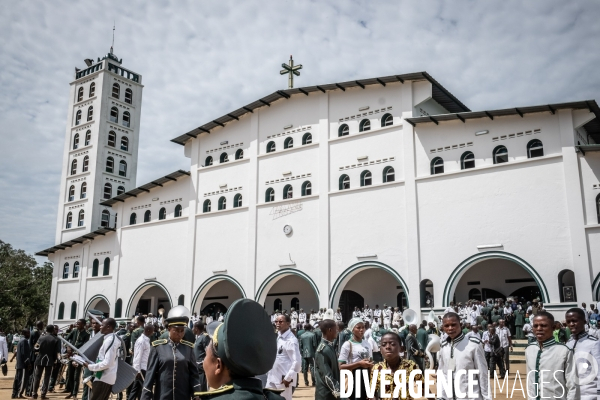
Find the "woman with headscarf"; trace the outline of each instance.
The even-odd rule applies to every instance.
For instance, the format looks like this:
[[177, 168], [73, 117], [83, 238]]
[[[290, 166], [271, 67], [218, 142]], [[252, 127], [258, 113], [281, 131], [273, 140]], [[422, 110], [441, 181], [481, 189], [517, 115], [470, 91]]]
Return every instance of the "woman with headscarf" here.
[[[343, 344], [338, 359], [340, 370], [345, 369], [353, 371], [358, 369], [370, 371], [373, 366], [373, 351], [368, 341], [364, 340], [365, 324], [361, 318], [354, 318], [349, 321], [348, 327], [353, 336]], [[356, 397], [356, 385], [351, 397], [354, 399], [367, 399], [364, 383], [360, 391], [360, 396]]]

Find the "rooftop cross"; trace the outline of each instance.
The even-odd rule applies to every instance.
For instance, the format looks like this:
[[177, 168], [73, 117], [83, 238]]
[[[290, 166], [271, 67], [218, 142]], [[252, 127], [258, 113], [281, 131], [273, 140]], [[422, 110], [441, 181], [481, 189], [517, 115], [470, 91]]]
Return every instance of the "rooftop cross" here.
[[293, 75], [300, 76], [300, 74], [299, 70], [303, 68], [301, 64], [296, 66], [294, 66], [292, 55], [290, 55], [289, 65], [284, 63], [283, 62], [282, 66], [284, 69], [280, 71], [280, 74], [283, 75], [287, 74], [289, 75], [288, 80], [288, 88], [293, 88]]

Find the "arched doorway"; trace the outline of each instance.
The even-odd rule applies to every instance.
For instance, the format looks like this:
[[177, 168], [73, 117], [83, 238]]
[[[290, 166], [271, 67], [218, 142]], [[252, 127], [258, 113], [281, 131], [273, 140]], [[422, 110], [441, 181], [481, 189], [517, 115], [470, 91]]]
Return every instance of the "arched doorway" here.
[[352, 313], [356, 307], [363, 308], [365, 304], [363, 296], [356, 292], [352, 290], [343, 290], [340, 299], [339, 303], [339, 307], [341, 310], [344, 321], [348, 322], [352, 317]]
[[[342, 305], [343, 296], [355, 296], [351, 294], [344, 294], [350, 291], [355, 293], [362, 297], [364, 306], [368, 304], [370, 308], [374, 309], [377, 304], [382, 309], [384, 304], [394, 307], [408, 307], [408, 289], [402, 277], [392, 268], [386, 264], [370, 261], [355, 264], [344, 271], [334, 283], [329, 298], [331, 308], [343, 307], [344, 322], [348, 322], [350, 315], [355, 306], [351, 306], [350, 298], [346, 299]], [[355, 302], [358, 302], [358, 297], [353, 297]]]
[[192, 302], [192, 311], [200, 315], [204, 312], [208, 315], [212, 315], [214, 319], [217, 312], [225, 313], [230, 305], [235, 301], [241, 298], [246, 298], [246, 295], [241, 285], [234, 279], [226, 275], [215, 275], [201, 284], [194, 296]]
[[257, 290], [256, 301], [264, 305], [266, 311], [270, 314], [275, 310], [276, 305], [281, 305], [280, 311], [286, 310], [289, 312], [294, 304], [297, 312], [301, 307], [308, 314], [311, 309], [317, 309], [321, 307], [319, 304], [318, 290], [311, 278], [307, 275], [300, 271], [289, 269], [282, 269], [270, 275]]
[[135, 315], [139, 314], [146, 315], [150, 313], [158, 317], [159, 313], [158, 310], [162, 308], [164, 309], [164, 314], [168, 316], [168, 311], [172, 308], [173, 304], [170, 295], [166, 289], [161, 283], [154, 281], [149, 281], [142, 284], [135, 290], [133, 295], [129, 301], [127, 308], [126, 318], [131, 318]]
[[91, 298], [88, 302], [85, 308], [86, 318], [88, 310], [97, 310], [102, 312], [105, 318], [109, 317], [110, 313], [110, 305], [107, 298], [102, 295], [96, 295]]
[[467, 259], [454, 269], [444, 289], [443, 307], [447, 307], [451, 301], [464, 303], [469, 300], [469, 296], [478, 293], [472, 289], [480, 290], [481, 300], [504, 298], [508, 295], [526, 287], [537, 287], [539, 291], [521, 292], [535, 297], [523, 299], [526, 301], [538, 297], [544, 302], [547, 302], [549, 297], [545, 284], [535, 269], [522, 259], [510, 253], [496, 251], [479, 253]]

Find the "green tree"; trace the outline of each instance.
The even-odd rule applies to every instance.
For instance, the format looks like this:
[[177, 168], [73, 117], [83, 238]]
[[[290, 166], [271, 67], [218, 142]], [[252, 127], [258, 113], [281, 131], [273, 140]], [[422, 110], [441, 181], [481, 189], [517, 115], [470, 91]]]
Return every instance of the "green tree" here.
[[40, 267], [33, 256], [27, 254], [22, 250], [15, 249], [9, 244], [0, 241], [0, 299], [0, 327], [6, 330], [13, 331], [34, 325], [37, 320], [47, 321], [49, 306], [53, 267], [51, 263], [46, 262]]

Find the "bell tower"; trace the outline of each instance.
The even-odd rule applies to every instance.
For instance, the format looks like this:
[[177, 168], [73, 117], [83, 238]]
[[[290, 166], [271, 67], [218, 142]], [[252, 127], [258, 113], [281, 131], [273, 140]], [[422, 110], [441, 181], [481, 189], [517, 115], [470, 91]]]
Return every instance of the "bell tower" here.
[[55, 242], [60, 243], [73, 239], [100, 228], [114, 228], [117, 216], [110, 208], [99, 205], [103, 201], [135, 188], [136, 184], [140, 120], [143, 88], [141, 75], [122, 67], [122, 60], [115, 55], [111, 46], [110, 53], [96, 61], [85, 59], [85, 68], [81, 69], [75, 68], [74, 80], [70, 84], [69, 101], [57, 219], [57, 226]]

